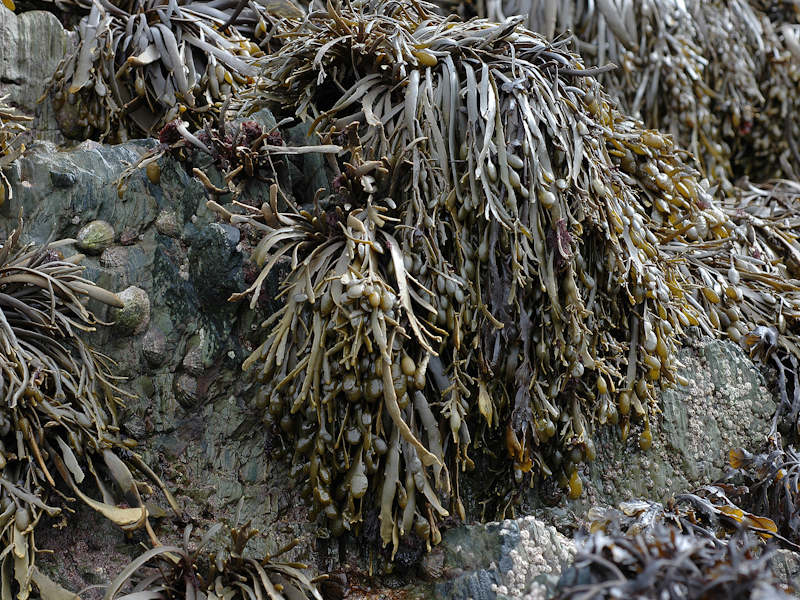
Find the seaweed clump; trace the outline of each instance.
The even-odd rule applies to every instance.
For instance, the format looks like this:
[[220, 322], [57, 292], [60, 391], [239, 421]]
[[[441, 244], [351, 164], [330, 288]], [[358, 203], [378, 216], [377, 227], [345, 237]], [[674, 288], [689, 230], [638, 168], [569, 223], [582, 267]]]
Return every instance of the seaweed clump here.
[[[148, 484], [133, 477], [137, 470], [160, 486], [176, 511], [177, 507], [162, 483], [133, 450], [137, 442], [121, 435], [117, 413], [124, 397], [109, 369], [109, 360], [93, 351], [78, 335], [93, 330], [98, 321], [84, 305], [90, 299], [112, 306], [123, 306], [117, 296], [81, 277], [80, 254], [64, 259], [59, 249], [73, 240], [64, 240], [39, 248], [19, 244], [21, 226], [8, 237], [0, 250], [0, 354], [2, 358], [0, 386], [0, 543], [4, 550], [0, 556], [2, 575], [0, 594], [10, 598], [15, 581], [17, 598], [23, 600], [29, 596], [32, 581], [39, 585], [46, 580], [35, 568], [36, 546], [33, 532], [45, 515], [66, 523], [72, 494], [127, 531], [149, 526], [148, 515], [140, 494], [149, 490]], [[128, 507], [118, 507], [108, 482], [115, 484]], [[93, 483], [101, 491], [102, 501], [91, 498], [84, 490]], [[55, 482], [58, 476], [68, 485], [66, 494]]]
[[713, 538], [678, 532], [676, 528], [660, 525], [653, 528], [649, 533], [630, 536], [597, 532], [580, 541], [574, 566], [562, 575], [555, 599], [563, 600], [619, 598], [702, 599], [725, 599], [729, 598], [787, 600], [792, 597], [776, 579], [770, 568], [771, 549], [765, 549], [753, 534], [740, 534], [725, 542]]
[[753, 277], [726, 270], [746, 238], [668, 136], [649, 129], [618, 111], [595, 79], [604, 69], [588, 69], [560, 43], [551, 44], [513, 19], [501, 24], [439, 17], [430, 5], [377, 2], [311, 12], [279, 51], [260, 62], [264, 81], [247, 94], [251, 109], [263, 103], [311, 122], [313, 131], [343, 147], [331, 197], [318, 197], [313, 207], [298, 207], [288, 197], [283, 211], [276, 200], [229, 219], [265, 231], [253, 258], [263, 270], [249, 290], [254, 307], [263, 283], [275, 265], [286, 260], [292, 271], [281, 286], [286, 305], [265, 321], [266, 339], [244, 366], [258, 365], [262, 387], [256, 404], [266, 408], [265, 422], [279, 425], [294, 442], [294, 472], [336, 535], [359, 524], [366, 494], [380, 497], [381, 541], [394, 547], [412, 531], [430, 544], [439, 541], [438, 523], [449, 514], [464, 518], [458, 473], [473, 467], [472, 448], [509, 495], [545, 477], [555, 478], [572, 498], [581, 494], [580, 463], [595, 458], [594, 428], [617, 423], [624, 439], [636, 425], [641, 449], [649, 448], [656, 387], [681, 382], [675, 351], [685, 329], [692, 326], [737, 340], [750, 331], [762, 308], [761, 295], [745, 293], [749, 286], [773, 290], [785, 300], [787, 314], [797, 315], [797, 285], [771, 277], [760, 263], [735, 262]]
[[[270, 5], [229, 1], [178, 3], [164, 4], [160, 0], [104, 2], [65, 2], [63, 7], [85, 13], [78, 26], [79, 45], [58, 66], [51, 87], [59, 124], [66, 136], [78, 139], [96, 138], [120, 141], [157, 132], [167, 123], [181, 116], [199, 126], [203, 115], [216, 113], [227, 98], [256, 75], [251, 59], [264, 55], [258, 41], [268, 47], [272, 32], [285, 14], [297, 17], [303, 12], [288, 0]], [[234, 13], [239, 3], [244, 10]]]
[[[205, 120], [201, 128], [192, 133], [187, 122], [177, 119], [166, 124], [158, 133], [159, 144], [141, 156], [137, 163], [127, 168], [122, 174], [118, 183], [120, 193], [124, 192], [125, 182], [137, 169], [144, 169], [152, 183], [160, 182], [160, 168], [157, 162], [166, 154], [172, 156], [203, 183], [208, 193], [214, 198], [230, 194], [234, 202], [239, 198], [247, 185], [252, 182], [270, 183], [274, 180], [277, 170], [272, 156], [289, 155], [298, 155], [306, 153], [335, 153], [342, 149], [337, 145], [289, 146], [285, 145], [278, 128], [266, 129], [256, 121], [246, 120], [235, 122], [226, 121], [224, 114], [214, 121]], [[209, 165], [217, 170], [225, 187], [216, 186], [207, 172]], [[215, 203], [214, 208], [229, 219], [231, 214]]]
[[[594, 507], [589, 511], [590, 533], [577, 535], [578, 552], [573, 566], [563, 573], [555, 597], [559, 599], [632, 597], [637, 598], [789, 598], [792, 590], [777, 581], [770, 567], [770, 561], [778, 543], [796, 550], [795, 544], [777, 534], [777, 525], [769, 518], [752, 514], [740, 508], [730, 499], [739, 497], [746, 488], [721, 484], [704, 486], [695, 492], [676, 495], [666, 506], [655, 502], [637, 500], [620, 503], [619, 509]], [[750, 455], [737, 450], [731, 452], [731, 458]]]
[[[258, 598], [302, 600], [323, 600], [314, 583], [302, 571], [306, 565], [275, 560], [279, 556], [290, 549], [294, 543], [261, 560], [245, 557], [245, 546], [259, 532], [246, 525], [230, 529], [230, 540], [222, 552], [216, 553], [206, 549], [223, 526], [217, 523], [205, 533], [196, 545], [191, 545], [192, 526], [188, 526], [184, 532], [183, 546], [163, 545], [149, 549], [129, 563], [107, 588], [104, 598], [108, 600], [132, 600], [140, 598], [161, 599], [188, 599], [200, 598], [233, 600]], [[129, 593], [120, 593], [132, 582], [134, 587]]]
[[800, 544], [800, 503], [797, 498], [800, 490], [800, 453], [790, 445], [786, 448], [778, 448], [755, 454], [740, 447], [729, 451], [729, 463], [732, 470], [729, 476], [729, 480], [738, 484], [737, 490], [739, 494], [737, 501], [741, 506], [768, 516], [776, 523], [776, 531], [795, 544]]
[[691, 151], [699, 161], [703, 175], [730, 190], [742, 174], [760, 182], [776, 176], [797, 179], [800, 174], [800, 124], [797, 120], [797, 91], [800, 81], [797, 8], [752, 0], [635, 0], [624, 2], [599, 1], [507, 0], [501, 2], [441, 3], [446, 10], [475, 11], [499, 22], [512, 15], [524, 15], [528, 26], [552, 39], [567, 32], [574, 34], [579, 53], [589, 65], [617, 64], [620, 68], [600, 75], [600, 81], [626, 112], [640, 117], [648, 126], [673, 135], [678, 145]]

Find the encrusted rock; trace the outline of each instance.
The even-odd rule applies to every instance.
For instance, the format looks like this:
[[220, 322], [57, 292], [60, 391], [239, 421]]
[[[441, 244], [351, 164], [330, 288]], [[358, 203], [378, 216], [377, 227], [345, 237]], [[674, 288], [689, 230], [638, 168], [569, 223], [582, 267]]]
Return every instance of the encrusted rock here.
[[672, 495], [714, 481], [724, 475], [729, 449], [736, 447], [758, 449], [767, 437], [776, 405], [766, 388], [764, 378], [741, 348], [731, 342], [704, 338], [690, 341], [680, 353], [679, 358], [690, 381], [687, 387], [680, 386], [662, 391], [660, 398], [661, 414], [652, 420], [653, 447], [646, 451], [640, 450], [636, 423], [626, 441], [622, 441], [617, 430], [610, 428], [601, 428], [597, 437], [597, 459], [583, 471], [585, 492], [582, 498], [573, 503], [576, 511], [581, 504], [585, 509], [594, 504], [614, 505], [632, 498], [646, 498], [664, 502]]
[[[8, 95], [8, 102], [35, 118], [29, 129], [35, 130], [38, 138], [57, 142], [63, 140], [56, 122], [52, 105], [49, 100], [38, 104], [39, 99], [43, 94], [54, 71], [67, 50], [70, 38], [54, 13], [38, 10], [13, 13], [0, 3], [0, 36], [2, 47], [0, 54], [0, 96]], [[62, 181], [73, 179], [68, 176]]]
[[167, 357], [166, 348], [166, 337], [162, 331], [156, 327], [151, 327], [142, 339], [142, 349], [143, 355], [149, 364], [155, 367], [159, 366], [164, 363]]
[[101, 266], [111, 269], [123, 268], [128, 263], [128, 251], [126, 248], [118, 246], [113, 246], [105, 249], [102, 253], [99, 260]]
[[88, 254], [100, 254], [107, 248], [111, 246], [114, 240], [115, 234], [114, 228], [107, 222], [102, 220], [95, 220], [87, 224], [80, 229], [76, 237], [76, 246], [80, 249]]
[[119, 309], [113, 309], [112, 316], [118, 329], [128, 335], [135, 335], [144, 331], [149, 323], [150, 317], [150, 301], [146, 292], [137, 286], [132, 286], [127, 288], [118, 295], [124, 304], [123, 308]]
[[457, 527], [448, 531], [443, 538], [444, 563], [443, 568], [444, 573], [458, 569], [464, 572], [454, 579], [437, 584], [434, 597], [450, 600], [464, 600], [468, 598], [505, 599], [548, 597], [557, 584], [562, 567], [573, 559], [575, 552], [574, 543], [551, 526], [532, 516], [482, 525]]
[[189, 254], [189, 275], [201, 301], [209, 309], [228, 305], [228, 299], [232, 293], [244, 290], [243, 257], [237, 247], [240, 237], [240, 231], [232, 226], [215, 223], [211, 223], [200, 230], [191, 243]]
[[179, 220], [176, 212], [169, 210], [162, 210], [158, 215], [155, 222], [155, 226], [158, 232], [161, 234], [171, 238], [180, 238], [183, 226]]

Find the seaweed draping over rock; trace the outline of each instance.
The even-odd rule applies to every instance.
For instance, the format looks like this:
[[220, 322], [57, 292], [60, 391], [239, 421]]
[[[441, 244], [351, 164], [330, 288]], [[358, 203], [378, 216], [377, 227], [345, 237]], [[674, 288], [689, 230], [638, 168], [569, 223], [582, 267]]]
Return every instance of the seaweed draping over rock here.
[[24, 123], [32, 120], [5, 103], [7, 97], [3, 95], [0, 99], [0, 204], [4, 203], [7, 195], [11, 196], [11, 190], [3, 170], [24, 152], [24, 146], [20, 141], [20, 136], [26, 129]]
[[[275, 559], [295, 545], [296, 541], [259, 561], [245, 556], [245, 546], [260, 532], [245, 525], [230, 529], [230, 539], [223, 551], [216, 553], [205, 549], [223, 527], [218, 524], [211, 527], [194, 547], [190, 547], [192, 526], [185, 528], [182, 546], [157, 546], [143, 553], [128, 564], [108, 587], [104, 599], [109, 600], [132, 600], [144, 597], [155, 599], [200, 598], [233, 600], [259, 598], [301, 600], [323, 600], [313, 583], [303, 572], [306, 566], [298, 563], [282, 562]], [[129, 593], [120, 593], [135, 579], [133, 590]]]
[[775, 2], [767, 17], [764, 3], [741, 0], [638, 0], [612, 1], [510, 0], [499, 2], [466, 3], [458, 7], [443, 2], [444, 9], [474, 10], [500, 22], [508, 16], [525, 15], [528, 26], [550, 38], [570, 32], [575, 36], [579, 53], [589, 66], [613, 62], [621, 68], [599, 76], [608, 93], [620, 100], [623, 110], [641, 118], [647, 126], [672, 134], [677, 144], [691, 151], [699, 159], [704, 175], [728, 188], [742, 174], [761, 182], [772, 177], [797, 178], [800, 168], [796, 98], [800, 78], [797, 15], [794, 8], [781, 9]]
[[[468, 450], [476, 445], [500, 481], [508, 482], [509, 466], [518, 485], [534, 484], [535, 475], [554, 476], [574, 497], [581, 492], [578, 463], [594, 457], [593, 428], [618, 422], [625, 437], [634, 418], [642, 420], [640, 446], [648, 449], [655, 384], [680, 382], [674, 350], [685, 327], [699, 325], [712, 334], [727, 332], [708, 310], [731, 310], [727, 334], [737, 339], [751, 328], [736, 306], [752, 300], [731, 282], [723, 286], [713, 262], [721, 254], [729, 262], [738, 230], [670, 138], [621, 114], [594, 79], [603, 69], [586, 69], [575, 55], [510, 21], [500, 24], [439, 17], [429, 5], [383, 2], [310, 13], [278, 52], [261, 61], [265, 81], [246, 96], [252, 107], [266, 101], [313, 122], [315, 130], [346, 148], [332, 198], [320, 198], [309, 211], [294, 205], [280, 213], [276, 201], [231, 222], [248, 222], [266, 232], [253, 257], [263, 270], [250, 290], [254, 307], [267, 274], [285, 257], [292, 269], [281, 290], [287, 304], [265, 322], [268, 338], [244, 366], [259, 365], [263, 388], [257, 403], [295, 442], [295, 470], [336, 534], [363, 520], [363, 496], [380, 495], [381, 541], [394, 544], [412, 531], [432, 543], [438, 540], [437, 522], [450, 512], [463, 517], [457, 473], [474, 465]], [[755, 267], [757, 285], [778, 286], [796, 312], [798, 285], [778, 283]]]
[[[132, 449], [137, 443], [121, 436], [116, 416], [124, 394], [116, 385], [116, 378], [110, 374], [108, 360], [81, 341], [80, 333], [93, 330], [97, 320], [84, 304], [88, 298], [113, 306], [122, 306], [118, 297], [81, 277], [80, 254], [64, 260], [59, 249], [73, 240], [66, 240], [41, 248], [19, 245], [19, 228], [6, 239], [0, 251], [0, 351], [2, 376], [0, 383], [0, 543], [4, 549], [0, 556], [0, 594], [10, 599], [15, 580], [17, 598], [28, 598], [32, 581], [41, 587], [44, 580], [35, 568], [36, 548], [33, 531], [44, 515], [68, 519], [70, 494], [74, 494], [89, 506], [127, 531], [147, 525], [148, 513], [140, 495], [150, 488], [132, 474], [138, 471], [161, 487], [175, 510], [179, 509], [158, 478]], [[107, 482], [114, 482], [128, 507], [118, 508]], [[95, 500], [85, 493], [91, 479], [100, 491], [103, 500]], [[67, 484], [67, 493], [56, 484], [59, 477]]]
[[200, 115], [216, 112], [227, 98], [256, 75], [250, 61], [263, 54], [259, 39], [267, 48], [273, 30], [284, 14], [298, 17], [303, 12], [288, 0], [265, 7], [258, 3], [247, 3], [231, 25], [237, 2], [226, 0], [210, 2], [165, 3], [160, 0], [107, 2], [94, 0], [88, 3], [69, 3], [70, 7], [90, 11], [79, 21], [79, 46], [58, 66], [53, 83], [54, 104], [62, 131], [69, 137], [82, 138], [98, 137], [121, 141], [144, 134], [151, 135], [180, 114], [199, 125]]

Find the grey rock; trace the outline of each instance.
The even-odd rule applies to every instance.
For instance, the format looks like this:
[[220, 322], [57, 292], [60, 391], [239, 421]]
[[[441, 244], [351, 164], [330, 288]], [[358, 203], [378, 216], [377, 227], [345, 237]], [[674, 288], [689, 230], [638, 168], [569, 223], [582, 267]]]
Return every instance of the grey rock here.
[[216, 223], [211, 223], [199, 231], [191, 241], [192, 245], [188, 255], [190, 280], [197, 291], [199, 299], [207, 310], [226, 305], [231, 294], [245, 289], [242, 271], [243, 257], [237, 248], [240, 237], [239, 230], [232, 226]]
[[[29, 128], [36, 130], [37, 137], [58, 142], [63, 141], [54, 114], [52, 104], [49, 99], [38, 103], [58, 65], [69, 47], [69, 36], [54, 14], [44, 11], [31, 11], [15, 14], [0, 3], [0, 37], [3, 47], [0, 57], [0, 96], [8, 95], [8, 102], [35, 119]], [[68, 172], [64, 172], [65, 177], [62, 181], [69, 181]]]
[[147, 292], [140, 288], [135, 286], [130, 286], [117, 295], [124, 302], [124, 307], [112, 310], [112, 316], [115, 322], [115, 328], [125, 334], [130, 335], [135, 335], [145, 331], [150, 320], [150, 301]]
[[795, 597], [800, 597], [800, 554], [784, 549], [778, 549], [771, 558], [770, 566], [774, 574], [778, 581], [791, 587], [794, 591]]
[[[249, 520], [265, 534], [248, 545], [250, 553], [273, 552], [298, 536], [304, 542], [287, 555], [287, 560], [316, 564], [315, 526], [298, 494], [288, 483], [289, 463], [264, 450], [268, 436], [251, 404], [255, 393], [240, 364], [250, 351], [241, 343], [238, 314], [252, 319], [252, 313], [227, 300], [230, 293], [244, 288], [238, 230], [215, 223], [216, 216], [206, 209], [207, 196], [201, 183], [188, 177], [183, 166], [168, 158], [162, 159], [160, 185], [153, 185], [142, 170], [130, 176], [121, 199], [115, 185], [126, 164], [134, 163], [156, 142], [145, 140], [111, 146], [87, 143], [65, 152], [48, 143], [35, 143], [8, 173], [15, 194], [0, 209], [0, 232], [13, 230], [21, 208], [25, 219], [24, 241], [40, 242], [75, 236], [82, 225], [97, 218], [111, 223], [118, 232], [132, 232], [129, 247], [112, 246], [100, 255], [87, 255], [84, 276], [118, 293], [131, 285], [143, 290], [150, 300], [150, 323], [140, 336], [122, 336], [115, 327], [100, 327], [90, 340], [93, 346], [116, 361], [115, 371], [128, 379], [120, 385], [137, 396], [127, 399], [119, 419], [125, 433], [141, 442], [137, 449], [169, 486], [178, 501], [200, 528], [206, 529], [214, 522], [233, 522], [241, 498], [241, 523]], [[114, 542], [104, 529], [81, 528], [80, 537], [91, 542], [81, 558], [87, 565], [107, 555]], [[77, 570], [59, 571], [54, 580], [69, 583], [70, 589], [82, 589], [87, 583]], [[163, 234], [156, 225], [159, 214], [172, 214], [180, 239]], [[162, 539], [180, 541], [181, 531], [168, 519], [157, 521]], [[100, 320], [111, 322], [111, 312], [104, 305], [89, 303]], [[141, 550], [134, 544], [125, 550], [128, 560]], [[52, 177], [51, 173], [74, 174], [74, 180]], [[268, 281], [269, 291], [276, 290], [276, 281]], [[204, 289], [216, 294], [210, 303]], [[202, 331], [202, 345], [194, 342]], [[75, 251], [65, 246], [66, 255]]]

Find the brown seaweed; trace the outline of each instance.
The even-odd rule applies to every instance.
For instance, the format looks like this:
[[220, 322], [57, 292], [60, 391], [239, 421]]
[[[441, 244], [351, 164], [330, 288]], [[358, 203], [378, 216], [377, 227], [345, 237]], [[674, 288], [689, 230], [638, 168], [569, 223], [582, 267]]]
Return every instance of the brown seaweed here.
[[[125, 394], [118, 386], [118, 379], [110, 373], [110, 360], [91, 349], [80, 337], [100, 323], [85, 305], [89, 299], [117, 307], [123, 304], [114, 294], [81, 277], [80, 254], [63, 259], [60, 249], [73, 240], [64, 240], [39, 248], [19, 244], [21, 225], [5, 241], [0, 252], [0, 395], [0, 545], [5, 549], [0, 555], [0, 597], [26, 599], [34, 582], [40, 589], [46, 579], [35, 569], [36, 547], [34, 536], [36, 526], [46, 516], [67, 521], [76, 497], [126, 531], [146, 527], [156, 543], [142, 497], [152, 489], [133, 475], [138, 472], [160, 486], [177, 512], [178, 508], [168, 491], [135, 451], [136, 441], [122, 436], [117, 416]], [[90, 484], [100, 490], [101, 501], [88, 496]]]
[[[188, 599], [200, 598], [234, 600], [247, 600], [255, 598], [268, 598], [272, 600], [321, 600], [321, 596], [312, 581], [304, 573], [306, 566], [298, 563], [275, 560], [279, 556], [291, 548], [297, 541], [273, 554], [258, 560], [246, 556], [245, 549], [248, 542], [260, 532], [247, 525], [230, 529], [230, 539], [221, 552], [213, 552], [207, 548], [223, 526], [218, 524], [209, 529], [196, 544], [191, 544], [193, 527], [189, 526], [184, 531], [182, 546], [164, 545], [156, 546], [144, 552], [128, 564], [108, 587], [104, 596], [105, 600], [132, 600], [140, 598], [161, 599]], [[124, 591], [129, 584], [134, 584], [129, 592]]]

